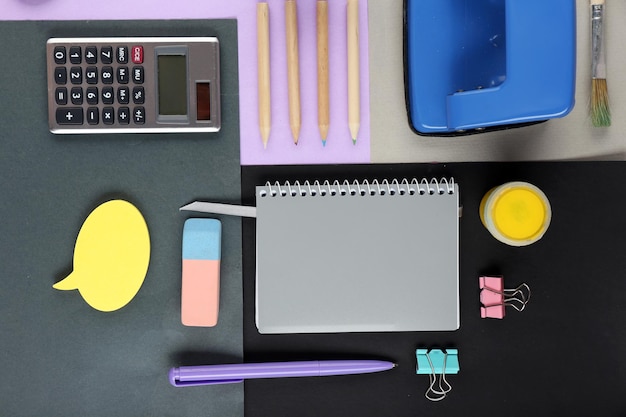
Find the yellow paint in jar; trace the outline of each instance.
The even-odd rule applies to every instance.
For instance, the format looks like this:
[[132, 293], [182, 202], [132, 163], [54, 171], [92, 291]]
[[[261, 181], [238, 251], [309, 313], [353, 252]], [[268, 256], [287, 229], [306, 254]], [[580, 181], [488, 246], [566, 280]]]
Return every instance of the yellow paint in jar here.
[[480, 205], [480, 217], [483, 224], [495, 238], [504, 243], [514, 246], [525, 246], [540, 240], [547, 230], [551, 220], [551, 206], [545, 194], [538, 188], [530, 183], [522, 182], [509, 182], [490, 190], [483, 198]]

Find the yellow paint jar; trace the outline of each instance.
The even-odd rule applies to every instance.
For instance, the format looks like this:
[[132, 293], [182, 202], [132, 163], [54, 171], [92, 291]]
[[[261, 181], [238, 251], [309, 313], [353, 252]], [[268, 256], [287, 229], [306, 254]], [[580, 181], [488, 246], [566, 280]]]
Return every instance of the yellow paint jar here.
[[522, 182], [509, 182], [492, 189], [484, 196], [480, 204], [480, 217], [483, 224], [494, 237], [502, 242], [512, 246], [525, 246], [533, 243], [542, 238], [549, 226], [552, 214], [550, 204], [545, 194], [538, 188], [530, 183]]

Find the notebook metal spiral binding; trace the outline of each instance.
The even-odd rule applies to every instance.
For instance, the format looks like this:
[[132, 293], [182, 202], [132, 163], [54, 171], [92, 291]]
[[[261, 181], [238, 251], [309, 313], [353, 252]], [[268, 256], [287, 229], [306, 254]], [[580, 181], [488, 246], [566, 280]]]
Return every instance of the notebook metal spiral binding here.
[[453, 194], [455, 190], [454, 178], [442, 178], [438, 180], [434, 178], [430, 180], [423, 178], [419, 180], [416, 178], [410, 179], [405, 178], [401, 180], [394, 179], [390, 182], [386, 179], [381, 181], [375, 180], [371, 181], [365, 180], [361, 181], [355, 180], [351, 182], [347, 180], [342, 181], [336, 180], [331, 183], [328, 179], [322, 182], [316, 180], [312, 182], [307, 180], [302, 183], [296, 180], [293, 184], [288, 181], [283, 183], [277, 182], [266, 182], [265, 186], [267, 189], [260, 191], [259, 197], [317, 196], [336, 195], [344, 196], [367, 195], [434, 195]]

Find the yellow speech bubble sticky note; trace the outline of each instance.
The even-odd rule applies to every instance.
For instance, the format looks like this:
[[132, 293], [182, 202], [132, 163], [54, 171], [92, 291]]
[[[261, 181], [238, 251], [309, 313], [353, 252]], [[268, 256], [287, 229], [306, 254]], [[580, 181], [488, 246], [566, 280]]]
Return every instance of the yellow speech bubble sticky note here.
[[117, 310], [128, 304], [137, 293], [142, 285], [147, 272], [150, 256], [150, 242], [148, 228], [142, 215], [135, 206], [125, 200], [113, 200], [102, 204], [92, 211], [83, 224], [78, 235], [75, 246], [72, 272], [64, 279], [54, 284], [53, 288], [60, 290], [78, 290], [85, 301], [95, 309], [106, 312]]

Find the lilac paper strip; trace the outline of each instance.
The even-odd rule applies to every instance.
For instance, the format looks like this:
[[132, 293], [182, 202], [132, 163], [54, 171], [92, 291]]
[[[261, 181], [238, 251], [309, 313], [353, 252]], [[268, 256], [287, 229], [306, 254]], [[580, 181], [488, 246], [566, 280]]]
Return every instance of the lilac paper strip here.
[[[247, 115], [249, 124], [242, 121], [242, 165], [259, 164], [308, 164], [361, 162], [366, 163], [370, 161], [369, 148], [369, 79], [367, 49], [367, 2], [360, 0], [360, 40], [361, 126], [356, 146], [352, 142], [348, 126], [347, 93], [347, 62], [346, 1], [328, 0], [329, 28], [330, 126], [326, 146], [322, 146], [317, 120], [317, 77], [316, 0], [298, 0], [298, 18], [302, 125], [298, 146], [294, 145], [289, 124], [284, 0], [268, 0], [270, 12], [270, 34], [272, 125], [268, 146], [264, 150], [258, 127], [258, 114]], [[254, 70], [245, 73], [241, 78], [241, 93], [246, 92], [246, 100], [250, 99], [256, 113], [257, 107], [256, 38], [252, 37], [252, 43], [249, 48], [240, 44], [240, 51], [249, 49], [254, 58]]]
[[328, 0], [329, 24], [330, 112], [331, 123], [326, 146], [322, 146], [317, 123], [316, 9], [316, 0], [298, 0], [299, 45], [302, 123], [299, 145], [294, 145], [289, 126], [287, 91], [284, 0], [268, 0], [270, 16], [272, 127], [267, 149], [263, 148], [258, 126], [256, 15], [256, 1], [244, 0], [179, 0], [174, 2], [162, 0], [138, 1], [111, 0], [106, 2], [89, 2], [89, 7], [84, 7], [84, 0], [5, 0], [0, 20], [82, 20], [201, 19], [238, 18], [239, 53], [241, 165], [364, 163], [370, 162], [370, 138], [367, 0], [359, 1], [360, 45], [361, 124], [357, 144], [353, 145], [347, 123], [347, 91], [346, 0]]

